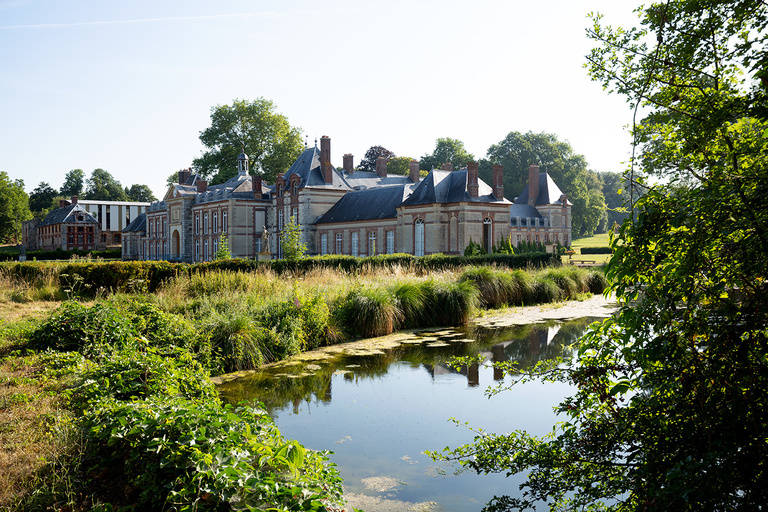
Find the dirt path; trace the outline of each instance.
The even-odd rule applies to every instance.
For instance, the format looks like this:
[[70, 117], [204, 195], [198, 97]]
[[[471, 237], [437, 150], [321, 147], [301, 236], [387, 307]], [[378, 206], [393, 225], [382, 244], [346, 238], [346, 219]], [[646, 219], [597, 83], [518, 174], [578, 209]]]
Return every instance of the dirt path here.
[[485, 327], [501, 327], [513, 325], [520, 325], [551, 320], [568, 320], [585, 317], [608, 317], [618, 308], [614, 297], [607, 298], [600, 294], [581, 301], [572, 301], [531, 306], [515, 307], [498, 310], [486, 310], [479, 316], [474, 318], [471, 322]]

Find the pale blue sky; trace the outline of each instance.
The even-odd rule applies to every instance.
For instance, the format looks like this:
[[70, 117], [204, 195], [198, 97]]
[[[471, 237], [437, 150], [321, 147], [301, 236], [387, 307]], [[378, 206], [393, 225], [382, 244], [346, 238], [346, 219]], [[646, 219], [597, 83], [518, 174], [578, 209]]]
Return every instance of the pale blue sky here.
[[341, 167], [343, 153], [353, 153], [357, 164], [371, 145], [383, 145], [398, 155], [418, 158], [433, 151], [437, 137], [458, 138], [479, 159], [511, 131], [548, 131], [567, 141], [598, 171], [622, 171], [629, 154], [629, 138], [624, 127], [631, 121], [631, 112], [622, 98], [607, 95], [598, 83], [590, 81], [583, 66], [591, 42], [584, 36], [589, 11], [600, 11], [614, 25], [634, 24], [633, 3], [622, 0], [514, 0], [430, 1], [408, 0], [367, 1], [151, 0], [0, 0], [0, 170], [23, 180], [29, 192], [42, 180], [58, 188], [69, 170], [104, 168], [125, 186], [138, 183], [148, 184], [159, 198], [164, 194], [166, 176], [187, 166], [204, 150], [197, 137], [210, 123], [210, 107], [240, 99], [267, 98], [313, 141], [324, 134], [332, 138], [332, 162]]

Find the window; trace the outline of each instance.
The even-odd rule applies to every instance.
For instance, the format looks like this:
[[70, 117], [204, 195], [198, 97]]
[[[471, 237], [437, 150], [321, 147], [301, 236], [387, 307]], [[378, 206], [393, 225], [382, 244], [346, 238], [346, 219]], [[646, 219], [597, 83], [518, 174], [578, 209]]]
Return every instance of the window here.
[[[213, 254], [214, 258], [217, 254], [218, 252], [218, 239], [214, 239], [213, 242]], [[215, 214], [214, 215], [215, 217]]]
[[370, 231], [368, 237], [368, 255], [373, 257], [376, 253], [376, 234], [374, 231]]
[[203, 232], [204, 234], [208, 234], [208, 213], [204, 213], [206, 214], [203, 214]]
[[282, 230], [284, 226], [284, 213], [282, 209], [281, 208], [278, 212], [278, 230]]
[[416, 219], [414, 227], [414, 254], [417, 256], [424, 256], [425, 252], [425, 246], [424, 223], [423, 219]]
[[321, 255], [325, 255], [328, 254], [328, 234], [326, 233], [322, 233], [321, 236]]
[[209, 259], [209, 242], [206, 238], [204, 241], [204, 261], [208, 261]]
[[277, 193], [278, 197], [282, 197], [283, 195], [283, 186], [282, 184], [278, 184], [277, 187]]
[[156, 255], [157, 259], [160, 259], [161, 257], [161, 252], [160, 243], [158, 242], [156, 242]]
[[167, 219], [164, 217], [163, 216], [162, 223], [162, 236], [165, 237], [166, 229], [166, 223]]
[[294, 181], [292, 185], [292, 194], [297, 194], [298, 192], [298, 181]]
[[351, 251], [352, 255], [356, 257], [359, 255], [358, 244], [359, 233], [355, 231], [356, 232], [352, 232], [351, 237]]
[[228, 231], [228, 226], [227, 222], [228, 218], [228, 214], [227, 211], [223, 211], [222, 214], [222, 233], [227, 233]]
[[257, 253], [261, 253], [262, 250], [261, 237], [260, 235], [257, 235], [255, 239], [255, 252]]
[[195, 214], [195, 233], [197, 236], [200, 232], [200, 217], [199, 213], [197, 214]]
[[387, 254], [394, 254], [395, 250], [394, 249], [394, 231], [391, 230], [386, 232], [386, 248]]
[[298, 213], [298, 209], [293, 207], [291, 215], [294, 222], [294, 223], [298, 225], [299, 224]]
[[195, 261], [199, 261], [200, 259], [200, 240], [195, 240]]
[[215, 235], [217, 233], [218, 227], [218, 212], [214, 212], [213, 215], [213, 222], [212, 231]]
[[[147, 235], [148, 237], [152, 237], [152, 223], [151, 221], [147, 223], [147, 231], [148, 229]], [[104, 240], [106, 239], [102, 238], [102, 242], [106, 241]], [[104, 237], [104, 235], [101, 236]]]
[[343, 237], [342, 233], [336, 233], [335, 240], [335, 253], [338, 254], [342, 254], [343, 252]]
[[[493, 244], [493, 239], [492, 220], [488, 217], [486, 217], [483, 222], [483, 247], [486, 252], [491, 252]], [[530, 234], [529, 236], [529, 242], [530, 240]]]

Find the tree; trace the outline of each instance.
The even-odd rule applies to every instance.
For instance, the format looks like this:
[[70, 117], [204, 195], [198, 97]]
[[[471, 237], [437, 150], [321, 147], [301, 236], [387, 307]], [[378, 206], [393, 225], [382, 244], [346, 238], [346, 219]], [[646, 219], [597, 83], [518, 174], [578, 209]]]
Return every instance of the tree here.
[[5, 171], [0, 171], [0, 243], [7, 243], [11, 242], [19, 244], [21, 236], [21, 222], [32, 218], [28, 203], [29, 199], [24, 189], [23, 179], [11, 180]]
[[540, 439], [519, 431], [510, 435], [486, 435], [446, 456], [458, 457], [475, 470], [528, 474], [522, 497], [496, 499], [496, 511], [545, 501], [551, 509], [666, 510], [762, 510], [768, 502], [768, 258], [768, 80], [768, 4], [759, 0], [679, 0], [640, 7], [642, 28], [611, 29], [596, 15], [587, 34], [599, 44], [588, 56], [591, 77], [628, 98], [631, 107], [642, 107], [646, 116], [632, 125], [636, 154], [629, 178], [641, 173], [664, 177], [667, 183], [653, 185], [640, 181], [647, 191], [635, 204], [636, 210], [612, 242], [615, 252], [607, 271], [620, 306], [617, 316], [595, 327], [582, 341], [577, 359], [564, 368], [539, 366], [535, 372], [576, 385], [575, 394], [557, 407], [563, 419], [551, 438]]
[[621, 173], [607, 172], [600, 172], [599, 176], [603, 183], [602, 190], [606, 205], [606, 211], [601, 220], [599, 231], [606, 232], [616, 224], [621, 225], [629, 215], [628, 205], [624, 204], [628, 201], [629, 194], [625, 193], [628, 189], [625, 183], [625, 179]]
[[36, 188], [29, 195], [29, 209], [33, 212], [38, 212], [49, 211], [51, 203], [54, 198], [58, 196], [58, 192], [50, 186], [50, 184], [46, 182], [40, 182]]
[[81, 196], [83, 192], [84, 180], [85, 174], [83, 170], [79, 169], [74, 169], [65, 174], [65, 180], [59, 192], [62, 196], [68, 197], [77, 196]]
[[93, 170], [90, 177], [85, 181], [88, 185], [83, 199], [109, 201], [127, 201], [127, 196], [119, 181], [118, 181], [107, 171], [100, 168]]
[[371, 146], [368, 150], [359, 164], [357, 168], [358, 171], [375, 172], [376, 170], [376, 162], [378, 157], [382, 156], [388, 159], [394, 158], [396, 157], [395, 153], [381, 146]]
[[[529, 165], [540, 165], [540, 172], [547, 172], [574, 205], [572, 209], [572, 225], [574, 229], [574, 236], [587, 236], [593, 234], [597, 227], [604, 210], [604, 200], [601, 202], [598, 196], [602, 195], [600, 182], [591, 176], [584, 156], [575, 153], [568, 142], [560, 141], [555, 134], [528, 132], [524, 134], [517, 132], [510, 132], [502, 141], [491, 146], [487, 152], [487, 161], [481, 162], [479, 172], [480, 178], [490, 183], [492, 179], [491, 164], [501, 164], [504, 169], [503, 179], [505, 192], [510, 198], [519, 195], [527, 184]], [[596, 193], [589, 193], [594, 189]]]
[[283, 230], [280, 234], [281, 246], [282, 246], [283, 258], [289, 261], [296, 261], [302, 258], [306, 251], [306, 246], [302, 240], [302, 236], [301, 227], [295, 223], [294, 217], [291, 217], [289, 221], [285, 226]]
[[304, 147], [299, 128], [291, 126], [285, 116], [277, 112], [274, 102], [261, 98], [252, 101], [236, 100], [230, 105], [218, 105], [211, 108], [211, 126], [200, 133], [200, 140], [208, 150], [201, 157], [194, 159], [192, 166], [197, 173], [214, 184], [221, 183], [237, 175], [237, 156], [244, 151], [248, 156], [251, 170], [261, 174], [265, 180], [273, 182], [279, 173], [285, 172], [301, 153]]
[[219, 241], [218, 248], [214, 259], [219, 260], [228, 259], [232, 258], [228, 243], [228, 238], [226, 234], [222, 233], [220, 236]]
[[146, 202], [150, 202], [157, 201], [157, 199], [154, 195], [151, 190], [147, 185], [137, 184], [133, 184], [130, 188], [126, 187], [125, 189], [125, 193], [129, 201]]
[[450, 138], [437, 138], [435, 149], [431, 155], [427, 154], [422, 157], [420, 161], [420, 168], [428, 171], [434, 168], [439, 168], [445, 163], [451, 163], [455, 169], [464, 168], [467, 163], [475, 160], [475, 156], [467, 152], [462, 141]]
[[387, 166], [387, 170], [388, 174], [393, 174], [409, 176], [410, 172], [410, 163], [414, 160], [409, 157], [393, 157], [388, 160]]

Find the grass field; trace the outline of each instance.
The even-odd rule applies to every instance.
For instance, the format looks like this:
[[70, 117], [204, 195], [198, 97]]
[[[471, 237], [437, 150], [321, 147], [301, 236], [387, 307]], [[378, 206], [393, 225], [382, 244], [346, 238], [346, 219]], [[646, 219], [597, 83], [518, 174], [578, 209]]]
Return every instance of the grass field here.
[[587, 260], [594, 261], [596, 265], [607, 263], [611, 256], [610, 254], [588, 254], [581, 257], [581, 248], [588, 247], [605, 247], [609, 246], [609, 236], [607, 232], [589, 237], [578, 239], [574, 239], [572, 242], [572, 248], [577, 252], [570, 257], [564, 255], [563, 260], [565, 264], [570, 259]]

